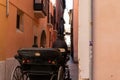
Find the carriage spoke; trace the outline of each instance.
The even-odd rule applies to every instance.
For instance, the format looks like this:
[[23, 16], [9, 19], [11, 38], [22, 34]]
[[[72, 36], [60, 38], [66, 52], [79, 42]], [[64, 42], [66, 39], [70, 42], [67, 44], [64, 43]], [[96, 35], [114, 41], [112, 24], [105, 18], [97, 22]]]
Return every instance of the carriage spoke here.
[[12, 78], [12, 80], [21, 80], [21, 78], [22, 74], [20, 66], [18, 66], [14, 69], [13, 73]]

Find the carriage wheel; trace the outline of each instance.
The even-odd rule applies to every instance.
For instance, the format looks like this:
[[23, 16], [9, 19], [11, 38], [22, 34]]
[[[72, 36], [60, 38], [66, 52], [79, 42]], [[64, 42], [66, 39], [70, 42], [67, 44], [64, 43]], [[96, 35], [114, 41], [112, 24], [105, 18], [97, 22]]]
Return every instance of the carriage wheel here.
[[58, 75], [57, 80], [64, 80], [64, 73], [63, 68], [64, 67], [60, 66], [58, 71]]
[[11, 80], [21, 80], [22, 72], [21, 73], [21, 68], [22, 67], [18, 66], [14, 68], [12, 75]]
[[30, 80], [29, 76], [27, 72], [26, 72], [22, 74], [21, 80]]
[[50, 79], [51, 80], [57, 80], [57, 78], [56, 74], [53, 74]]
[[66, 79], [64, 80], [71, 80], [70, 76], [70, 72], [69, 69], [66, 69]]
[[25, 72], [23, 73], [20, 66], [18, 66], [14, 68], [13, 73], [11, 79], [12, 80], [30, 80], [27, 72], [26, 74]]

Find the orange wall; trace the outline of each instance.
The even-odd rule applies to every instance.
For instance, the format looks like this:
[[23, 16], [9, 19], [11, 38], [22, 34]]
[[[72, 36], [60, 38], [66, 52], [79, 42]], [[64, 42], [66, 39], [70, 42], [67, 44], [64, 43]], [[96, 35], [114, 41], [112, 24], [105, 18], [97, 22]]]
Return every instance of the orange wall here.
[[120, 80], [120, 49], [120, 9], [119, 0], [95, 0], [94, 5], [94, 65], [93, 67], [94, 71], [93, 76], [94, 80]]
[[[34, 26], [33, 21], [34, 23], [33, 17], [35, 17], [31, 15], [32, 13], [33, 15], [33, 12], [30, 14], [29, 13], [31, 11], [32, 11], [32, 7], [31, 9], [29, 8], [27, 9], [25, 8], [27, 7], [31, 7], [29, 5], [21, 5], [16, 2], [12, 1], [11, 1], [9, 5], [9, 15], [7, 19], [8, 21], [7, 31], [7, 35], [6, 37], [7, 39], [6, 46], [7, 44], [6, 49], [7, 52], [6, 53], [6, 58], [15, 55], [17, 49], [18, 50], [19, 48], [26, 47], [31, 47], [33, 43], [33, 24]], [[24, 12], [24, 30], [23, 32], [19, 30], [16, 29], [16, 22], [17, 8], [22, 9], [20, 10]], [[32, 2], [33, 1], [29, 1], [30, 5]], [[24, 1], [25, 3], [27, 2], [25, 1]], [[27, 10], [29, 9], [30, 9], [30, 10]]]
[[6, 6], [6, 0], [0, 0], [0, 6]]
[[14, 5], [13, 6], [23, 10], [26, 14], [27, 13], [28, 16], [34, 18], [34, 15], [33, 10], [34, 12], [33, 7], [33, 0], [24, 0], [26, 1], [20, 0], [10, 0], [10, 3]]
[[[33, 0], [24, 0], [26, 1], [20, 0], [10, 0], [9, 3], [9, 15], [10, 16], [6, 17], [6, 4], [5, 0], [0, 0], [0, 11], [1, 9], [0, 16], [0, 44], [1, 42], [0, 47], [0, 54], [3, 56], [0, 56], [0, 61], [3, 57], [3, 59], [12, 57], [17, 53], [16, 51], [21, 48], [26, 47], [32, 47], [35, 34], [38, 38], [38, 45], [40, 48], [40, 41], [42, 30], [46, 30], [45, 31], [47, 35], [47, 18], [42, 18], [42, 20], [39, 18], [38, 20], [35, 16], [34, 18], [33, 2]], [[23, 32], [19, 30], [16, 29], [16, 23], [17, 9], [21, 10], [24, 14], [23, 19], [24, 17], [24, 30]], [[47, 39], [47, 45], [48, 47], [48, 43], [49, 43]], [[35, 30], [36, 29], [38, 30]], [[4, 53], [6, 54], [3, 54]]]
[[[40, 43], [42, 31], [44, 30], [46, 35], [46, 47], [49, 47], [49, 27], [47, 21], [47, 16], [44, 18], [36, 18], [34, 15], [33, 4], [33, 0], [9, 0], [9, 16], [6, 16], [6, 0], [0, 0], [0, 70], [3, 70], [0, 73], [0, 80], [9, 80], [13, 71], [13, 66], [14, 68], [16, 64], [17, 66], [16, 60], [13, 58], [16, 53], [17, 55], [17, 50], [21, 48], [29, 47], [33, 47], [32, 46], [34, 42], [34, 36], [37, 36], [38, 38], [38, 45], [40, 48]], [[17, 10], [19, 10], [23, 12], [23, 24], [24, 28], [23, 31], [18, 30], [16, 27], [16, 22]], [[54, 9], [49, 9], [52, 10]], [[51, 10], [50, 12], [52, 12]]]
[[7, 24], [6, 11], [6, 4], [5, 0], [0, 0], [0, 60], [6, 59], [5, 58], [6, 49], [5, 51], [6, 43], [5, 45], [6, 42], [6, 37], [5, 37], [7, 34]]

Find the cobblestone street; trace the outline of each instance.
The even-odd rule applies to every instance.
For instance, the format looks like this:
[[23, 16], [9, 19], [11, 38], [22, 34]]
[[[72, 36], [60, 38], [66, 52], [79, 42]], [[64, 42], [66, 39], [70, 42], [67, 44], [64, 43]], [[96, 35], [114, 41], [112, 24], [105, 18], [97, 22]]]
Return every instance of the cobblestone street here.
[[69, 59], [68, 63], [70, 70], [71, 80], [78, 80], [78, 63], [74, 63], [70, 57], [70, 61]]

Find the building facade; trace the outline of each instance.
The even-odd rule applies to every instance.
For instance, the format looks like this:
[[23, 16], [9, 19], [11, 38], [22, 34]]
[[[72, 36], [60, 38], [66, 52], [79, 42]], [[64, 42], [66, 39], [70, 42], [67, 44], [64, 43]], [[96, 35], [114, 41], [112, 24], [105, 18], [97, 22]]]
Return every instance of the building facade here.
[[[34, 47], [32, 46], [36, 45], [39, 47], [51, 47], [52, 41], [54, 22], [54, 7], [49, 0], [43, 0], [41, 3], [41, 0], [28, 0], [24, 1], [18, 0], [0, 0], [0, 71], [0, 80], [10, 80], [11, 78], [12, 73], [14, 68], [15, 67], [19, 64], [18, 63], [14, 58], [14, 57], [17, 53], [17, 50], [21, 48]], [[40, 7], [41, 5], [45, 5], [44, 7]]]
[[56, 27], [57, 33], [63, 35], [64, 33], [64, 17], [63, 19], [64, 10], [66, 6], [65, 3], [66, 5], [65, 0], [56, 0]]
[[120, 54], [119, 56], [120, 48], [119, 50], [120, 43], [119, 38], [120, 38], [119, 34], [120, 30], [119, 17], [119, 1], [117, 0], [102, 1], [98, 0], [90, 0], [92, 1], [86, 0], [79, 0], [79, 26], [78, 41], [79, 47], [78, 45], [78, 50], [79, 56], [78, 54], [79, 62], [79, 80], [119, 80], [120, 78], [119, 74], [120, 70], [119, 68], [120, 66], [119, 62], [120, 60]]
[[5, 17], [6, 15], [6, 1], [2, 0], [0, 2], [0, 11], [1, 9], [0, 18], [0, 27], [1, 29], [0, 30], [3, 30], [1, 31], [0, 32], [0, 37], [1, 35], [0, 42], [1, 45], [0, 46], [1, 51], [0, 49], [0, 71], [1, 69], [0, 76], [1, 74], [0, 79], [3, 80], [4, 80], [5, 76], [4, 78], [5, 71], [5, 67], [4, 69], [5, 65], [5, 60], [4, 62], [5, 58], [5, 54], [3, 53], [6, 53], [5, 46], [6, 48], [6, 44], [5, 44], [7, 40], [8, 39], [4, 39], [7, 37], [4, 37], [8, 34], [6, 33], [7, 31], [7, 20], [6, 22], [7, 18]]
[[120, 60], [120, 54], [119, 56], [120, 48], [120, 40], [119, 42], [120, 36], [120, 23], [119, 25], [120, 21], [119, 14], [120, 13], [119, 8], [120, 8], [119, 1], [115, 0], [106, 1], [102, 1], [96, 0], [93, 4], [94, 9], [93, 22], [94, 33], [93, 38], [94, 41], [93, 46], [94, 53], [93, 54], [94, 56], [93, 61], [94, 59], [93, 70], [95, 75], [93, 77], [94, 80], [119, 80], [120, 78], [119, 74], [120, 70], [119, 68], [120, 66], [119, 62]]
[[78, 0], [73, 0], [73, 26], [72, 24], [73, 30], [73, 58], [75, 62], [78, 62], [78, 45], [81, 45], [79, 44], [78, 43], [78, 15], [79, 17], [78, 12], [78, 7], [79, 3], [78, 5]]

